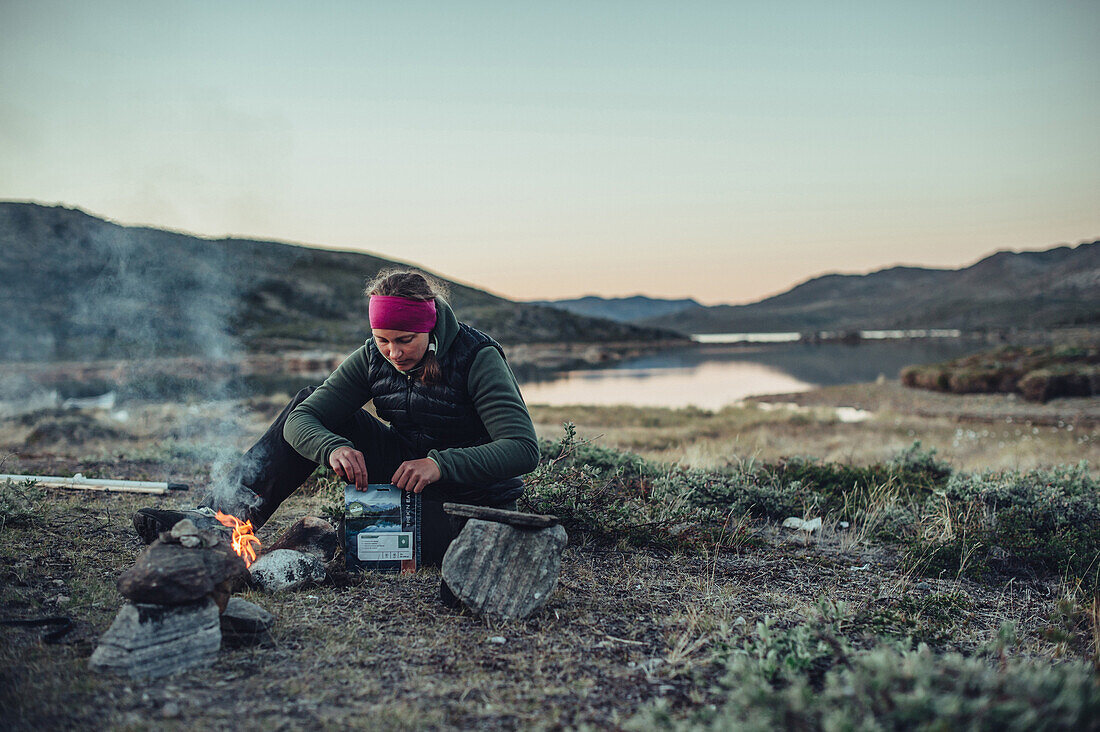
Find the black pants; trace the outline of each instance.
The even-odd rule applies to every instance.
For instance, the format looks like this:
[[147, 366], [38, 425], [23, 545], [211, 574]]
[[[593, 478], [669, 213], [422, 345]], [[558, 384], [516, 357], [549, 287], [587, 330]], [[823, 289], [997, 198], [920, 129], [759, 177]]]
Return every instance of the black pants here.
[[[264, 434], [231, 469], [227, 482], [229, 486], [225, 491], [211, 491], [200, 504], [251, 520], [257, 528], [265, 523], [280, 505], [306, 481], [317, 467], [317, 463], [299, 454], [283, 437], [283, 428], [291, 411], [315, 390], [310, 386], [295, 395]], [[413, 454], [393, 429], [364, 410], [359, 410], [346, 422], [333, 431], [350, 440], [358, 451], [364, 454], [369, 480], [376, 483], [387, 483], [402, 462], [425, 456]], [[464, 522], [453, 521], [442, 509], [443, 493], [429, 491], [422, 499], [421, 558], [424, 565], [439, 565], [447, 548]], [[515, 510], [515, 500], [494, 507]]]

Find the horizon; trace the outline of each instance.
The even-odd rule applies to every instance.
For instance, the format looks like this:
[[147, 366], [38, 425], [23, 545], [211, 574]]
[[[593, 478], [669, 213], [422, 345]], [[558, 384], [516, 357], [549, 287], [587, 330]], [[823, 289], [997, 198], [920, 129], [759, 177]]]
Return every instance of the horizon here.
[[852, 276], [861, 276], [897, 268], [914, 268], [950, 271], [964, 269], [998, 253], [1043, 252], [1065, 247], [1073, 249], [1086, 244], [1100, 242], [1100, 237], [1089, 238], [1073, 243], [1062, 242], [1043, 247], [1001, 248], [987, 252], [972, 260], [953, 266], [939, 267], [903, 262], [882, 265], [863, 271], [826, 270], [792, 283], [782, 289], [749, 302], [708, 302], [694, 296], [666, 297], [640, 291], [622, 295], [610, 295], [590, 292], [576, 296], [535, 298], [520, 300], [494, 290], [480, 283], [456, 279], [448, 274], [414, 262], [402, 261], [385, 252], [326, 246], [322, 244], [295, 241], [277, 237], [259, 237], [247, 235], [212, 236], [180, 229], [170, 228], [146, 222], [126, 222], [115, 220], [77, 205], [29, 200], [1, 199], [0, 203], [19, 203], [71, 210], [126, 228], [150, 228], [212, 241], [225, 240], [234, 240], [281, 244], [321, 250], [374, 256], [423, 270], [452, 282], [477, 289], [518, 302], [575, 300], [587, 297], [593, 297], [612, 300], [642, 297], [658, 300], [693, 299], [705, 306], [753, 304], [788, 291], [817, 278], [831, 275]]
[[1037, 250], [1092, 241], [1100, 232], [1100, 136], [1096, 135], [1100, 51], [1090, 35], [1100, 24], [1100, 4], [1053, 6], [1032, 0], [965, 4], [858, 3], [840, 8], [804, 2], [668, 6], [658, 3], [518, 7], [486, 1], [445, 8], [419, 3], [389, 5], [269, 3], [262, 14], [238, 3], [105, 2], [82, 5], [48, 2], [0, 6], [6, 43], [0, 44], [0, 198], [76, 206], [107, 219], [216, 237], [277, 240], [328, 249], [371, 252], [411, 263], [515, 300], [633, 295], [734, 304], [754, 303], [824, 273], [866, 273], [895, 265], [955, 269], [996, 251]]

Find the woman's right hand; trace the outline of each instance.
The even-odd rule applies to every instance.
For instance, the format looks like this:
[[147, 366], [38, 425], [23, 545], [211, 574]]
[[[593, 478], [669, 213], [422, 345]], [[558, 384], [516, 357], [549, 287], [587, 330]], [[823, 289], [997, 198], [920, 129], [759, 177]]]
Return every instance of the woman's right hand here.
[[329, 460], [330, 467], [340, 476], [360, 489], [365, 489], [368, 483], [368, 476], [363, 453], [350, 447], [342, 446], [333, 451], [330, 455]]

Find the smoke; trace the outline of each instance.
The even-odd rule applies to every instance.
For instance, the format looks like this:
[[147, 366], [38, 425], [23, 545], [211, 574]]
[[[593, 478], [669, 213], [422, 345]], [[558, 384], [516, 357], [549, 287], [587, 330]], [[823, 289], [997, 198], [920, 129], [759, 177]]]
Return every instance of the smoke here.
[[265, 466], [268, 458], [267, 449], [248, 450], [244, 455], [226, 452], [219, 455], [211, 466], [211, 484], [200, 504], [245, 520], [251, 518], [262, 505], [262, 499], [245, 485], [252, 485]]
[[[56, 371], [61, 360], [83, 363], [51, 390], [34, 386], [34, 379], [7, 377], [0, 379], [0, 399], [12, 393], [53, 406], [66, 396], [88, 397], [115, 389], [121, 401], [186, 403], [188, 416], [172, 436], [189, 454], [209, 464], [210, 484], [199, 488], [230, 514], [252, 509], [259, 500], [239, 483], [257, 468], [241, 461], [242, 443], [247, 443], [247, 413], [240, 403], [245, 392], [238, 376], [246, 351], [232, 327], [248, 276], [248, 257], [230, 242], [216, 242], [159, 230], [123, 227], [69, 209], [6, 203], [0, 210], [0, 238], [10, 259], [0, 269], [14, 285], [0, 300], [10, 327], [0, 327], [0, 342], [8, 349], [7, 358], [38, 362]], [[195, 490], [182, 500], [195, 504]], [[248, 460], [255, 463], [263, 458], [252, 453]], [[163, 445], [172, 450], [171, 438]]]

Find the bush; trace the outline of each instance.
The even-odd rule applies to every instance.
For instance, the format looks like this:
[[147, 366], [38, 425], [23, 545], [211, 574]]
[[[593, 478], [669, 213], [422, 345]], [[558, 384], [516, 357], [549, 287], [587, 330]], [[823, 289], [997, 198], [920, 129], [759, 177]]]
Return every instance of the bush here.
[[543, 458], [536, 470], [526, 476], [526, 490], [522, 502], [528, 510], [556, 515], [570, 534], [603, 543], [689, 551], [742, 545], [747, 538], [729, 530], [729, 512], [701, 504], [694, 495], [705, 484], [707, 474], [648, 462], [636, 455], [602, 448], [576, 440], [574, 425], [567, 423], [562, 441], [543, 445]]
[[924, 487], [930, 489], [935, 486], [941, 486], [952, 473], [951, 465], [936, 458], [937, 450], [933, 448], [924, 449], [920, 440], [915, 440], [911, 445], [903, 449], [888, 462], [888, 466], [899, 476], [914, 479]]
[[794, 458], [779, 463], [711, 473], [650, 462], [632, 453], [620, 452], [577, 440], [573, 426], [567, 423], [563, 440], [543, 443], [540, 467], [527, 477], [526, 509], [558, 515], [568, 531], [602, 542], [690, 551], [755, 543], [741, 518], [745, 516], [774, 520], [795, 516], [831, 514], [861, 527], [865, 538], [875, 537], [907, 545], [910, 568], [932, 575], [979, 575], [993, 568], [1001, 572], [1051, 573], [1077, 580], [1087, 589], [1100, 588], [1100, 483], [1089, 477], [1086, 466], [1016, 473], [955, 474], [934, 452], [915, 442], [887, 463], [863, 467]]
[[45, 498], [45, 490], [37, 486], [35, 481], [28, 480], [17, 483], [8, 478], [0, 486], [0, 530], [7, 526], [33, 525], [37, 523], [40, 512], [40, 504]]
[[992, 565], [1009, 572], [1019, 567], [1077, 578], [1087, 588], [1100, 587], [1100, 483], [1089, 477], [1086, 464], [1049, 470], [954, 475], [948, 482], [944, 491], [929, 503], [932, 522], [941, 528], [936, 535], [919, 537], [913, 544], [926, 570], [963, 572], [968, 568], [977, 571]]
[[777, 689], [765, 681], [749, 659], [734, 659], [724, 683], [731, 691], [722, 710], [702, 726], [715, 729], [773, 730], [785, 729], [1028, 730], [1100, 729], [1100, 697], [1093, 672], [1085, 663], [1070, 663], [1052, 666], [1042, 662], [1011, 661], [998, 670], [984, 660], [952, 654], [937, 657], [925, 647], [904, 653], [885, 647], [851, 658], [846, 665], [828, 671], [820, 692], [805, 677], [798, 677], [787, 688]]
[[687, 720], [675, 720], [667, 706], [659, 704], [631, 721], [634, 729], [841, 730], [950, 730], [1025, 730], [1100, 729], [1100, 693], [1095, 672], [1088, 664], [1077, 662], [1054, 665], [1043, 661], [1006, 660], [1002, 652], [998, 662], [952, 654], [936, 656], [925, 645], [912, 652], [885, 645], [865, 651], [855, 650], [836, 630], [844, 615], [843, 606], [822, 605], [821, 617], [786, 629], [777, 629], [771, 619], [757, 625], [755, 633], [728, 657], [726, 673], [717, 689], [721, 702]]

